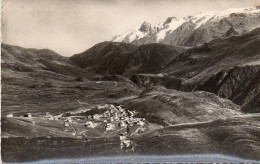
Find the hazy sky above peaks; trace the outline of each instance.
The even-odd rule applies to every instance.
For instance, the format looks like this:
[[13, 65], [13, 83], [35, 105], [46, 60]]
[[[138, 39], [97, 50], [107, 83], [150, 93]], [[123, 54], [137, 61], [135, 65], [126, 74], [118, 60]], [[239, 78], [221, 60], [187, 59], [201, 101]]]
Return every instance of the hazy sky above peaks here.
[[47, 48], [53, 50], [62, 55], [66, 56], [70, 56], [76, 53], [79, 53], [102, 41], [107, 41], [111, 40], [113, 36], [131, 31], [137, 26], [141, 25], [144, 20], [154, 25], [163, 21], [168, 17], [174, 16], [179, 17], [198, 14], [201, 12], [216, 10], [221, 10], [231, 8], [252, 7], [257, 4], [260, 4], [260, 0], [2, 0], [2, 42], [29, 48]]

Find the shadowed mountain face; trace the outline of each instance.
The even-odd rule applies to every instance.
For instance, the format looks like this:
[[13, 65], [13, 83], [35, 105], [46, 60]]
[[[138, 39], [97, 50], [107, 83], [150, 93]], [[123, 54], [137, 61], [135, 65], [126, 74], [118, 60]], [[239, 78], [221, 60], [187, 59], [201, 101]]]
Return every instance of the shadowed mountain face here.
[[70, 59], [81, 67], [89, 69], [101, 74], [116, 74], [130, 76], [135, 73], [156, 73], [158, 72], [182, 52], [186, 49], [185, 48], [176, 46], [165, 45], [161, 44], [155, 44], [143, 45], [139, 47], [130, 44], [122, 43], [107, 42], [103, 42], [80, 54], [77, 54], [71, 57]]
[[157, 73], [163, 68], [171, 61], [176, 58], [179, 54], [186, 50], [186, 49], [182, 47], [174, 46], [159, 44], [148, 44], [150, 45], [145, 45], [139, 46], [137, 50], [130, 54], [131, 56], [126, 65], [124, 74], [127, 75], [131, 75], [137, 73]]
[[122, 74], [124, 70], [125, 65], [129, 59], [129, 54], [138, 48], [137, 47], [137, 46], [130, 44], [122, 43], [104, 42], [103, 42], [98, 44], [86, 51], [82, 53], [74, 55], [70, 58], [72, 61], [81, 67], [90, 69], [98, 73], [105, 74]]
[[[188, 79], [189, 83], [193, 83], [196, 90], [196, 85], [201, 86], [197, 89], [215, 93], [221, 97], [227, 98], [242, 106], [243, 111], [248, 112], [259, 112], [259, 88], [260, 84], [259, 82], [260, 74], [259, 70], [260, 56], [260, 49], [258, 45], [260, 45], [260, 30], [259, 28], [251, 32], [242, 36], [233, 37], [223, 40], [216, 40], [204, 45], [190, 49], [182, 54], [168, 65], [163, 72], [167, 72], [171, 75]], [[248, 66], [242, 66], [244, 65], [250, 65]], [[205, 79], [207, 82], [204, 83]], [[234, 66], [238, 67], [233, 68]]]
[[244, 35], [240, 36], [233, 37], [226, 39], [218, 39], [197, 47], [189, 49], [180, 55], [171, 62], [162, 72], [167, 73], [170, 75], [187, 79], [191, 82], [196, 83], [202, 81], [223, 70], [234, 66], [247, 64], [248, 63], [256, 63], [260, 61], [260, 47], [258, 46], [260, 43], [260, 27]]

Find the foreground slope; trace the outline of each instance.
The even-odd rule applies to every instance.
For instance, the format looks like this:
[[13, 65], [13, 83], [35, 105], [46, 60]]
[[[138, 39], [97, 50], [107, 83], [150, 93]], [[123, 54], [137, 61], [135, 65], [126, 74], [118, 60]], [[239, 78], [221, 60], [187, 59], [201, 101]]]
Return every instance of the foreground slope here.
[[190, 123], [208, 121], [217, 119], [222, 118], [226, 118], [241, 114], [239, 106], [235, 104], [228, 100], [220, 98], [213, 94], [205, 92], [200, 91], [194, 92], [183, 92], [174, 90], [170, 90], [163, 87], [153, 87], [143, 91], [139, 96], [127, 103], [127, 109], [137, 112], [138, 116], [146, 118], [149, 122], [156, 123], [162, 125], [169, 125], [185, 123]]
[[[138, 151], [144, 152], [148, 154], [172, 154], [176, 153], [181, 154], [185, 154], [208, 153], [206, 154], [216, 153], [232, 155], [239, 156], [244, 158], [255, 159], [260, 160], [259, 151], [260, 140], [259, 121], [259, 115], [248, 115], [246, 116], [238, 116], [233, 118], [227, 119], [221, 119], [205, 123], [187, 124], [172, 126], [157, 130], [153, 132], [140, 136], [138, 143], [140, 146]], [[149, 150], [142, 147], [147, 147], [149, 144]]]
[[66, 137], [46, 137], [28, 138], [22, 137], [16, 138], [2, 139], [2, 158], [4, 162], [25, 162], [43, 159], [62, 158], [74, 158], [95, 156], [118, 155], [126, 155], [133, 154], [137, 155], [150, 154], [154, 155], [191, 154], [222, 154], [236, 156], [248, 159], [260, 160], [260, 152], [259, 148], [260, 144], [260, 132], [259, 125], [260, 115], [248, 115], [246, 116], [238, 116], [233, 118], [223, 119], [200, 123], [176, 125], [153, 131], [149, 133], [133, 136], [133, 142], [136, 144], [135, 151], [129, 151], [121, 150], [119, 137], [90, 138], [86, 139], [78, 139]]

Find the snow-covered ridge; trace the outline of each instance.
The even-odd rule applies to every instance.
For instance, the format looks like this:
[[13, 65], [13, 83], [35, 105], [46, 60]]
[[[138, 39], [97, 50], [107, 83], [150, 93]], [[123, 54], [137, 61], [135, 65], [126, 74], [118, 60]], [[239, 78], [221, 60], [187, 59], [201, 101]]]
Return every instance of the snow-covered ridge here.
[[[156, 36], [156, 42], [158, 42], [164, 39], [167, 34], [175, 30], [184, 23], [190, 21], [194, 23], [196, 25], [195, 28], [196, 29], [200, 27], [204, 24], [213, 21], [227, 17], [228, 17], [233, 13], [257, 14], [259, 14], [260, 13], [260, 9], [254, 8], [236, 8], [234, 9], [230, 9], [219, 11], [214, 11], [204, 12], [199, 14], [195, 16], [189, 16], [182, 18], [171, 17], [167, 18], [167, 20], [154, 26], [153, 26], [149, 23], [145, 22], [140, 26], [138, 26], [132, 31], [128, 33], [116, 36], [112, 39], [112, 41], [117, 42], [127, 42], [129, 43], [134, 41], [145, 37], [146, 36], [152, 35]], [[146, 31], [141, 29], [145, 27]]]
[[[183, 18], [179, 19], [177, 18], [173, 20], [172, 18], [171, 21], [168, 23], [165, 23], [165, 28], [163, 28], [156, 34], [157, 38], [156, 37], [157, 41], [159, 41], [165, 38], [165, 37], [167, 33], [175, 30], [176, 29], [185, 22], [187, 21], [187, 20]], [[166, 21], [167, 22], [168, 18]]]
[[234, 9], [230, 9], [219, 11], [213, 11], [201, 13], [196, 16], [191, 18], [191, 21], [196, 24], [196, 28], [198, 28], [203, 24], [208, 22], [213, 21], [217, 19], [221, 19], [230, 16], [230, 14], [235, 13], [241, 13], [252, 14], [256, 14], [260, 12], [260, 10], [255, 8], [236, 8]]
[[132, 31], [128, 33], [122, 35], [118, 35], [113, 38], [112, 41], [116, 42], [120, 42], [124, 41], [124, 40], [128, 42], [132, 42], [133, 40], [142, 38], [150, 32], [150, 28], [149, 30], [142, 30], [142, 28], [148, 28], [150, 27], [151, 29], [151, 24], [146, 22], [143, 22], [143, 24], [139, 26], [138, 26]]

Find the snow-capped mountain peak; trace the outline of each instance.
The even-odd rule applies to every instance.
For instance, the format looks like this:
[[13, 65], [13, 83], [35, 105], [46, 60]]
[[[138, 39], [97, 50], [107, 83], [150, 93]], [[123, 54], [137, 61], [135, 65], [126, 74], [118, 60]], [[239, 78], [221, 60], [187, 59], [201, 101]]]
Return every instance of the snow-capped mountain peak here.
[[152, 28], [151, 24], [145, 21], [144, 21], [141, 26], [137, 26], [134, 30], [128, 33], [122, 35], [118, 35], [113, 38], [112, 41], [117, 42], [132, 42], [133, 40], [142, 38], [148, 34], [151, 30]]
[[[224, 31], [219, 32], [219, 37], [224, 35], [222, 33], [227, 33], [231, 26], [236, 33], [249, 31], [256, 27], [260, 27], [260, 21], [259, 17], [260, 13], [260, 8], [237, 8], [233, 9], [228, 9], [220, 11], [212, 11], [200, 13], [194, 16], [188, 16], [181, 18], [173, 17], [169, 17], [164, 21], [154, 26], [147, 22], [143, 22], [141, 26], [137, 26], [134, 30], [128, 33], [114, 37], [112, 41], [118, 42], [122, 42], [133, 43], [138, 45], [140, 44], [153, 43], [164, 42], [169, 43], [169, 37], [175, 37], [171, 34], [176, 30], [181, 27], [180, 33], [182, 30], [184, 36], [178, 36], [178, 38], [170, 38], [172, 44], [172, 42], [178, 45], [183, 45], [188, 46], [184, 42], [185, 39], [181, 39], [180, 37], [189, 37], [185, 35], [189, 35], [191, 36], [195, 34], [191, 34], [197, 30], [204, 27], [208, 24], [216, 22], [215, 23], [212, 28], [215, 26], [222, 26], [217, 23], [224, 18], [229, 18], [228, 23], [222, 25], [226, 27], [215, 27], [224, 30]], [[212, 39], [217, 36], [211, 36], [209, 36], [213, 38], [208, 38], [204, 39], [200, 38], [201, 43], [208, 41]], [[252, 25], [248, 24], [247, 19], [242, 16], [249, 16], [252, 20], [253, 18]], [[234, 26], [238, 26], [238, 30], [232, 27]], [[200, 42], [200, 41], [195, 41], [194, 45]], [[248, 28], [241, 25], [247, 24]], [[239, 26], [238, 21], [240, 21], [240, 25]], [[232, 16], [237, 18], [231, 18]], [[181, 41], [183, 43], [177, 43]], [[213, 32], [215, 35], [216, 32]], [[242, 29], [243, 27], [246, 29]]]
[[151, 29], [151, 24], [145, 21], [144, 21], [142, 25], [140, 26], [139, 31], [146, 33], [148, 33]]

